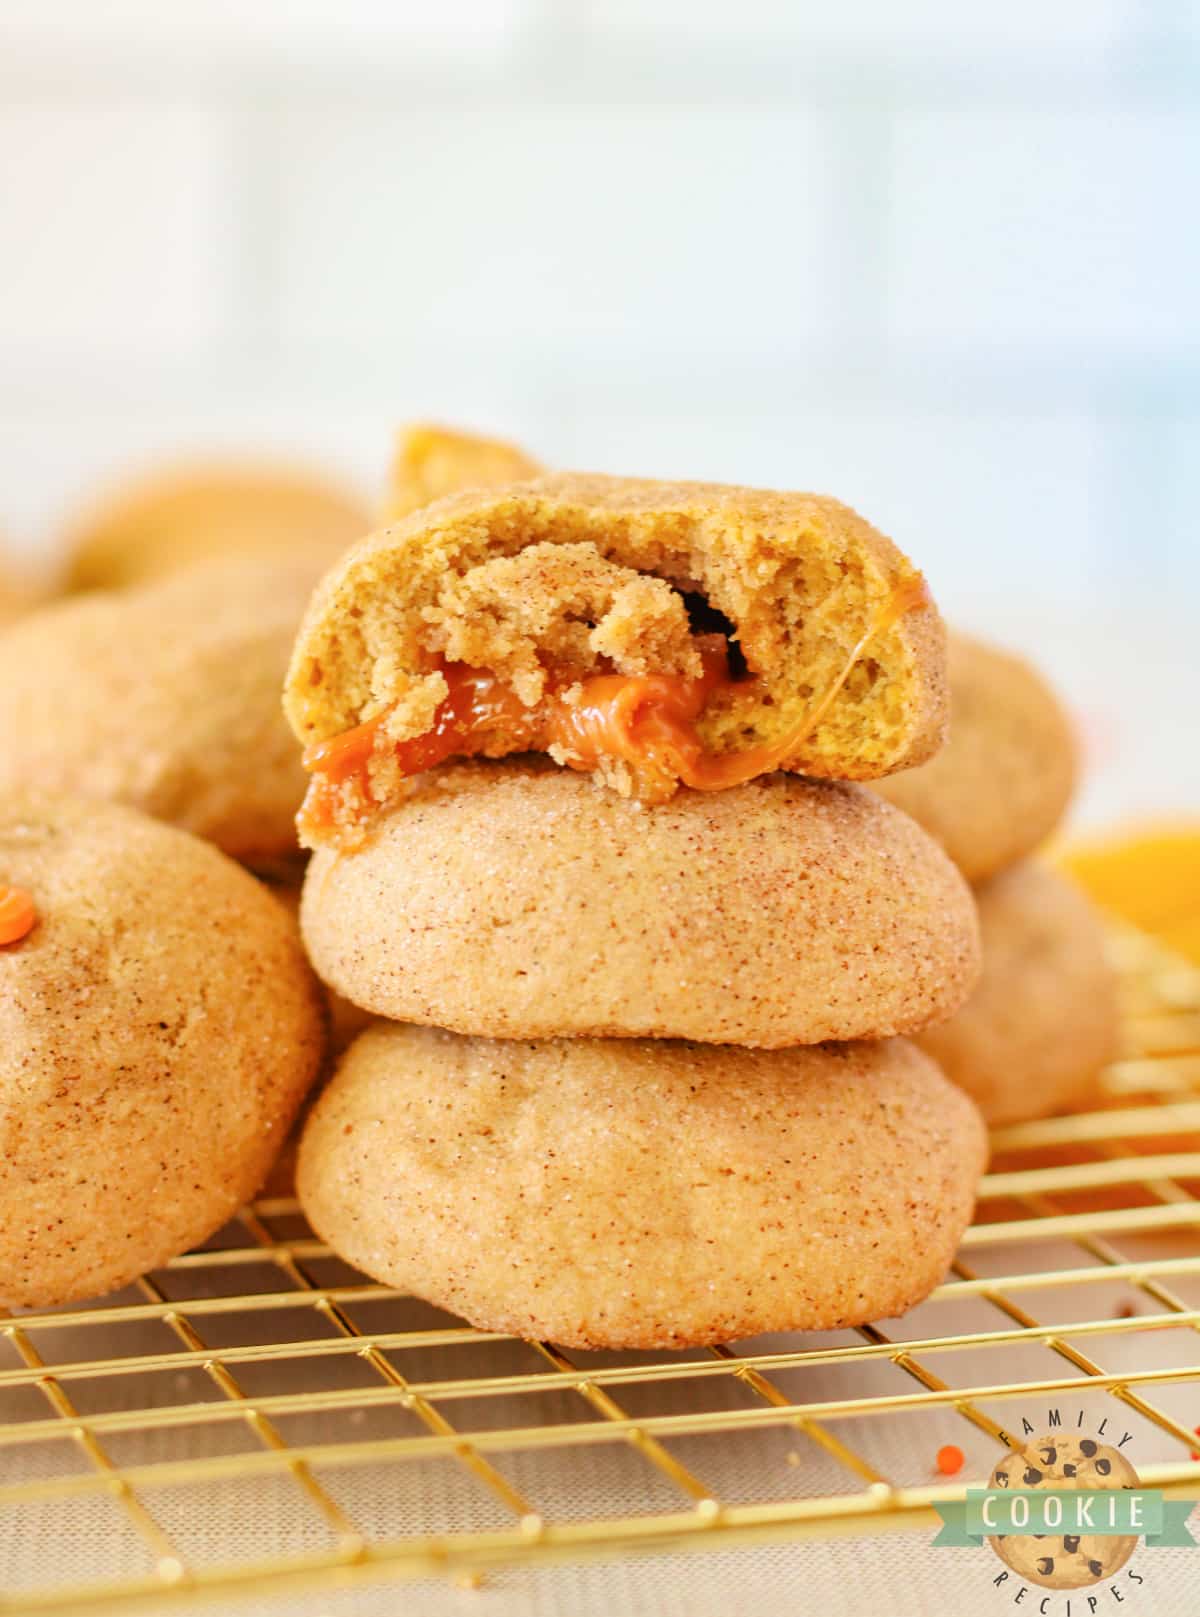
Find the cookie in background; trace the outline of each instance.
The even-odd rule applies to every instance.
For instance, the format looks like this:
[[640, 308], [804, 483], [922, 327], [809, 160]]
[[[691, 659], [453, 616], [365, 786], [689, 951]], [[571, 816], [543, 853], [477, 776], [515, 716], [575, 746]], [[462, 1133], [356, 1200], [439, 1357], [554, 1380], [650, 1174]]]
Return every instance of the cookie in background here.
[[1006, 1124], [1089, 1107], [1098, 1099], [1102, 1068], [1118, 1054], [1117, 984], [1106, 960], [1103, 924], [1079, 890], [1028, 857], [1059, 829], [1078, 779], [1078, 751], [1069, 715], [1045, 679], [1025, 660], [957, 632], [949, 636], [950, 723], [948, 741], [939, 755], [920, 767], [872, 784], [872, 789], [913, 817], [938, 841], [974, 886], [980, 920], [984, 974], [969, 1001], [950, 1020], [920, 1035], [920, 1042], [949, 1076], [976, 1100], [989, 1124]]
[[395, 521], [414, 510], [448, 494], [470, 487], [489, 488], [538, 477], [545, 469], [515, 444], [481, 435], [425, 423], [407, 425], [398, 432], [381, 518], [384, 523]]
[[1083, 893], [1071, 882], [1039, 862], [1023, 862], [976, 888], [984, 963], [982, 977], [965, 1005], [949, 1020], [918, 1035], [918, 1041], [948, 1076], [971, 1095], [991, 1125], [1024, 1121], [1058, 1112], [1087, 1109], [1097, 1100], [1102, 1069], [1119, 1054], [1118, 982], [1106, 958], [1104, 924]]
[[0, 791], [30, 786], [125, 804], [205, 838], [247, 864], [299, 857], [294, 818], [307, 784], [296, 744], [280, 709], [280, 688], [295, 630], [311, 591], [312, 571], [309, 559], [257, 556], [209, 561], [123, 590], [90, 592], [44, 606], [0, 631]]
[[206, 558], [262, 555], [307, 557], [313, 583], [343, 550], [372, 527], [370, 510], [354, 493], [299, 466], [229, 462], [183, 464], [118, 486], [112, 494], [95, 500], [71, 525], [64, 541], [66, 590], [73, 591], [119, 587], [154, 579]]
[[1033, 853], [1056, 830], [1070, 803], [1078, 775], [1077, 745], [1069, 716], [1046, 680], [1024, 659], [953, 630], [948, 637], [950, 718], [948, 738], [940, 753], [928, 762], [874, 784], [874, 789], [918, 821], [940, 843], [971, 883], [982, 881]]

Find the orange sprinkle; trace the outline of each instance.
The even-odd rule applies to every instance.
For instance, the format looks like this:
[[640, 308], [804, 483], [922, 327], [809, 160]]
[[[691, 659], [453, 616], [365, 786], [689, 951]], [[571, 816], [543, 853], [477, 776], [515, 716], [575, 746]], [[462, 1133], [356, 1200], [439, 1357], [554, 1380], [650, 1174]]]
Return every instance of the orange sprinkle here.
[[938, 1471], [947, 1476], [957, 1474], [962, 1468], [965, 1462], [964, 1452], [957, 1445], [945, 1445], [938, 1450], [936, 1458], [936, 1466]]
[[[1190, 1457], [1193, 1461], [1200, 1460], [1200, 1451], [1192, 1450], [1190, 1453]], [[1193, 1429], [1196, 1435], [1200, 1436], [1200, 1425], [1199, 1425]]]
[[36, 923], [37, 913], [31, 895], [23, 889], [0, 884], [0, 945], [11, 944], [25, 937]]

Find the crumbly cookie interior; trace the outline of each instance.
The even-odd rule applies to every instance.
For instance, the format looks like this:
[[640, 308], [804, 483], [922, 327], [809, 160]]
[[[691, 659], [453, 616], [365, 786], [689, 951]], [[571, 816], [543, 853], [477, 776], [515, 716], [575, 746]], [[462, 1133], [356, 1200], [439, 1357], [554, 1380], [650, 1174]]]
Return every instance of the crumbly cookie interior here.
[[[784, 545], [749, 523], [731, 534], [729, 512], [595, 508], [586, 500], [536, 499], [497, 499], [472, 520], [409, 526], [407, 543], [378, 550], [356, 568], [353, 602], [329, 613], [323, 631], [309, 637], [299, 683], [293, 666], [290, 711], [323, 766], [322, 743], [370, 725], [367, 794], [376, 802], [392, 801], [413, 768], [404, 762], [404, 745], [443, 726], [458, 670], [489, 675], [487, 725], [459, 750], [496, 758], [535, 748], [569, 765], [592, 768], [606, 786], [653, 801], [670, 792], [648, 791], [626, 748], [616, 747], [582, 763], [552, 725], [548, 739], [531, 719], [551, 699], [561, 707], [591, 701], [596, 680], [677, 680], [703, 753], [718, 758], [775, 748], [780, 754], [767, 766], [850, 779], [874, 778], [911, 761], [916, 654], [899, 626], [909, 612], [931, 605], [921, 576], [903, 558], [854, 541], [858, 518], [844, 507], [815, 499], [803, 543]], [[362, 778], [326, 797], [320, 826], [309, 816], [308, 841], [362, 818]], [[605, 685], [605, 699], [629, 694]]]

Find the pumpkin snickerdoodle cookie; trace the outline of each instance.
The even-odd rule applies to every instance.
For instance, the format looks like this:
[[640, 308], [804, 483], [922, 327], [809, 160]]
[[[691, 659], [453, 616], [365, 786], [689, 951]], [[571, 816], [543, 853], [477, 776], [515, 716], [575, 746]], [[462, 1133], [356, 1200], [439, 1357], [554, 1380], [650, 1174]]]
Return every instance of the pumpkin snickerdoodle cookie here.
[[971, 882], [981, 881], [1028, 855], [1052, 833], [1068, 806], [1077, 776], [1077, 749], [1069, 718], [1045, 680], [1025, 660], [956, 632], [949, 636], [950, 725], [946, 745], [927, 763], [874, 784], [874, 789], [911, 815], [938, 840]]
[[1119, 1033], [1116, 981], [1105, 956], [1103, 924], [1083, 894], [1054, 870], [1028, 861], [1000, 874], [976, 890], [983, 949], [983, 972], [975, 991], [953, 1018], [920, 1034], [919, 1041], [949, 1077], [973, 1097], [990, 1124], [1010, 1123], [1085, 1106], [1094, 1095], [1101, 1069], [1117, 1055]]
[[453, 756], [543, 752], [644, 803], [664, 802], [682, 785], [716, 792], [779, 767], [824, 778], [870, 779], [922, 762], [940, 745], [945, 715], [944, 631], [921, 576], [893, 544], [847, 507], [829, 498], [713, 485], [565, 474], [491, 490], [474, 489], [437, 501], [355, 546], [322, 581], [297, 638], [284, 703], [314, 776], [301, 824], [305, 841], [350, 846], [366, 834], [371, 817], [402, 795], [407, 778]]
[[304, 562], [257, 558], [207, 562], [143, 586], [73, 598], [44, 607], [0, 632], [0, 790], [18, 789], [26, 784], [127, 804], [214, 842], [234, 857], [257, 864], [298, 852], [294, 821], [306, 785], [295, 743], [279, 708], [279, 689], [295, 630], [311, 590], [311, 573]]
[[311, 960], [330, 987], [377, 1015], [505, 1038], [574, 1035], [673, 1037], [768, 1047], [914, 1031], [952, 1013], [969, 993], [979, 968], [974, 902], [960, 874], [914, 822], [860, 787], [776, 775], [711, 795], [687, 790], [651, 809], [607, 791], [585, 776], [541, 759], [450, 765], [424, 776], [376, 825], [368, 844], [350, 855], [320, 848], [308, 866], [301, 925]]
[[[0, 1304], [40, 1307], [106, 1293], [211, 1235], [261, 1184], [320, 1065], [326, 1031], [319, 991], [286, 915], [256, 880], [210, 846], [124, 807], [16, 792], [0, 804], [0, 878], [6, 885], [0, 953]], [[13, 894], [27, 907], [15, 915]]]
[[66, 542], [68, 557], [67, 587], [72, 590], [119, 587], [154, 579], [207, 558], [252, 555], [307, 556], [311, 583], [345, 548], [371, 529], [367, 508], [347, 492], [300, 468], [242, 465], [232, 462], [179, 467], [125, 486], [81, 517]]
[[398, 435], [385, 504], [384, 520], [395, 521], [431, 501], [466, 488], [492, 488], [537, 477], [544, 468], [515, 444], [472, 433], [421, 423], [405, 427]]
[[986, 1147], [978, 1113], [920, 1052], [903, 1040], [765, 1052], [666, 1042], [573, 1040], [516, 1043], [463, 1038], [430, 1029], [379, 1025], [354, 1042], [304, 1127], [297, 1174], [300, 1200], [313, 1226], [349, 1263], [486, 1328], [588, 1348], [683, 1348], [771, 1331], [835, 1329], [902, 1313], [941, 1280], [969, 1218]]

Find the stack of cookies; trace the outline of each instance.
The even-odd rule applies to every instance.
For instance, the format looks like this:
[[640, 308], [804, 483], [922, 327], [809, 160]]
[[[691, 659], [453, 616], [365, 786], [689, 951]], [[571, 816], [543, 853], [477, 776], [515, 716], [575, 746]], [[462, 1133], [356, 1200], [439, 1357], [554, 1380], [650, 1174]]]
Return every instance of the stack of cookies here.
[[[967, 1220], [984, 1149], [978, 1111], [1002, 1121], [1081, 1103], [1114, 1042], [1113, 996], [1096, 920], [1074, 891], [1028, 856], [1060, 819], [1075, 778], [1069, 731], [1054, 697], [1026, 666], [960, 637], [949, 645], [920, 575], [892, 545], [835, 500], [697, 485], [547, 476], [517, 447], [421, 427], [401, 439], [389, 508], [400, 520], [342, 556], [344, 541], [367, 524], [355, 502], [310, 480], [214, 467], [165, 479], [107, 508], [76, 536], [71, 581], [89, 592], [33, 611], [0, 635], [0, 1011], [7, 1033], [0, 1073], [0, 1304], [39, 1305], [105, 1293], [205, 1238], [257, 1189], [325, 1061], [330, 1007], [340, 1064], [305, 1131], [298, 1188], [316, 1229], [358, 1266], [488, 1327], [583, 1345], [673, 1347], [785, 1328], [832, 1328], [902, 1311], [939, 1281]], [[284, 881], [302, 869], [293, 818], [306, 786], [303, 938], [326, 987], [324, 1003], [290, 917], [236, 861]], [[277, 694], [290, 651], [285, 723]]]
[[983, 976], [967, 1004], [953, 1019], [921, 1035], [921, 1042], [951, 1078], [975, 1098], [989, 1124], [1010, 1123], [1086, 1106], [1094, 1100], [1100, 1071], [1117, 1052], [1119, 1029], [1115, 978], [1106, 960], [1102, 922], [1078, 888], [1031, 855], [1059, 826], [1071, 799], [1077, 776], [1076, 750], [1069, 719], [1041, 675], [1020, 659], [962, 635], [952, 635], [949, 642], [950, 734], [944, 750], [921, 767], [878, 783], [876, 789], [918, 821], [939, 841], [975, 888], [984, 952]]
[[955, 1014], [976, 983], [979, 949], [974, 899], [954, 864], [914, 820], [856, 784], [925, 763], [941, 744], [946, 708], [944, 631], [918, 572], [860, 517], [831, 499], [703, 485], [557, 476], [439, 499], [356, 546], [318, 588], [295, 647], [284, 704], [313, 779], [300, 823], [312, 849], [300, 920], [309, 955], [327, 986], [381, 1019], [349, 1046], [304, 1129], [296, 1183], [313, 1227], [351, 1263], [487, 1328], [591, 1347], [682, 1347], [774, 1330], [837, 1328], [904, 1311], [940, 1281], [970, 1215], [985, 1142], [977, 1109], [908, 1038]]

